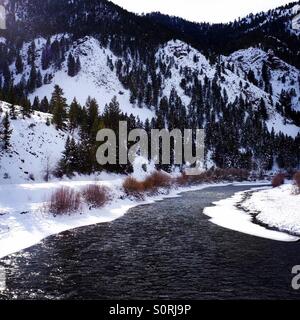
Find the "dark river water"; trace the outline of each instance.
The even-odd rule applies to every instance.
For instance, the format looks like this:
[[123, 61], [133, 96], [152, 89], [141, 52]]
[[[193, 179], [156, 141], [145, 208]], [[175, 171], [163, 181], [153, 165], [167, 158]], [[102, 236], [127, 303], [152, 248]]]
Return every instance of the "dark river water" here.
[[300, 264], [300, 243], [286, 243], [263, 239], [228, 230], [212, 224], [203, 213], [203, 208], [218, 200], [228, 197], [248, 187], [229, 186], [208, 189], [200, 191], [185, 193], [181, 198], [169, 199], [153, 204], [141, 206], [132, 209], [123, 217], [110, 223], [101, 224], [69, 231], [46, 239], [38, 245], [0, 260], [0, 265], [5, 266], [7, 279], [7, 289], [0, 297], [6, 299], [192, 299], [300, 299], [300, 291], [293, 290], [291, 286], [292, 274], [292, 266]]

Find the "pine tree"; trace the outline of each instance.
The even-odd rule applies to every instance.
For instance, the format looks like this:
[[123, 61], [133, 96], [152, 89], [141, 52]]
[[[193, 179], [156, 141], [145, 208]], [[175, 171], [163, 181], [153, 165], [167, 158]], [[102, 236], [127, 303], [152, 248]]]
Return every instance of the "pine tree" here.
[[40, 101], [38, 96], [37, 95], [34, 99], [33, 106], [32, 104], [32, 109], [36, 111], [40, 111]]
[[66, 119], [66, 109], [67, 105], [66, 102], [66, 98], [64, 98], [64, 94], [62, 89], [57, 85], [55, 85], [54, 90], [50, 103], [50, 108], [53, 114], [52, 123], [57, 126], [55, 127], [58, 129], [63, 129], [64, 127], [64, 122]]
[[74, 58], [72, 54], [70, 53], [68, 57], [68, 74], [70, 77], [74, 77], [76, 74], [76, 63]]
[[51, 54], [50, 39], [48, 39], [45, 47], [42, 52], [41, 62], [42, 64], [42, 68], [43, 70], [47, 70], [49, 68], [51, 60]]
[[21, 74], [23, 72], [24, 68], [23, 62], [21, 57], [19, 53], [17, 56], [17, 57], [15, 65], [17, 74]]
[[43, 81], [41, 72], [40, 71], [39, 69], [37, 73], [36, 83], [36, 87], [39, 88], [43, 85]]
[[36, 90], [37, 84], [37, 74], [36, 67], [32, 64], [30, 73], [27, 86], [28, 90], [30, 93], [34, 92], [35, 88]]
[[263, 98], [261, 98], [259, 107], [258, 111], [263, 120], [266, 121], [268, 120], [268, 114], [266, 106], [266, 104]]
[[81, 68], [81, 64], [80, 59], [81, 58], [77, 57], [75, 67], [75, 75], [76, 75], [80, 72]]
[[70, 106], [69, 115], [69, 130], [72, 131], [77, 128], [79, 124], [80, 110], [81, 108], [76, 99], [75, 97], [74, 99]]
[[45, 96], [42, 100], [40, 104], [40, 111], [46, 113], [50, 112], [49, 111], [49, 103], [47, 97]]
[[3, 150], [7, 151], [10, 147], [10, 140], [12, 132], [12, 128], [11, 130], [10, 127], [9, 114], [6, 112], [2, 122], [0, 133], [1, 138], [2, 142], [2, 146]]
[[88, 117], [87, 120], [88, 121], [87, 123], [90, 129], [94, 124], [95, 121], [98, 121], [99, 115], [99, 107], [96, 100], [91, 98], [92, 97], [88, 97], [88, 99], [86, 103], [86, 108]]
[[17, 118], [16, 113], [15, 106], [14, 103], [11, 107], [10, 111], [10, 115], [12, 120], [16, 120]]
[[35, 61], [36, 55], [36, 51], [35, 53], [36, 49], [35, 43], [36, 42], [32, 41], [28, 49], [27, 56], [27, 61], [29, 65], [33, 65]]
[[25, 96], [21, 101], [21, 112], [24, 118], [25, 117], [30, 117], [32, 111], [31, 106], [31, 102], [30, 104], [29, 98], [28, 100]]
[[74, 172], [78, 171], [78, 149], [75, 141], [74, 138], [70, 139], [70, 137], [68, 137], [65, 145], [65, 149], [63, 153], [62, 159], [59, 161], [57, 169], [57, 175], [60, 176], [66, 175], [69, 177], [73, 176]]
[[58, 164], [56, 171], [56, 175], [60, 177], [61, 177], [65, 174], [67, 174], [68, 170], [68, 164], [70, 156], [70, 138], [69, 135], [66, 141], [65, 146], [65, 147], [62, 158], [61, 159]]
[[122, 114], [120, 108], [119, 102], [117, 100], [116, 96], [114, 96], [111, 102], [110, 102], [108, 106], [107, 104], [104, 110], [103, 118], [105, 125], [105, 127], [115, 130], [115, 132], [118, 132], [119, 126], [119, 121], [123, 120], [122, 119]]

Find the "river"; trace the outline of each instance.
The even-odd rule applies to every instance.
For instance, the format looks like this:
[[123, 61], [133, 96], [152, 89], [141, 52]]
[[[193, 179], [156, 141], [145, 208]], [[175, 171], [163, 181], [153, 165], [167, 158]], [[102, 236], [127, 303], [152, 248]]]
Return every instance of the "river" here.
[[300, 291], [293, 290], [291, 286], [292, 274], [292, 266], [300, 264], [300, 242], [285, 243], [259, 238], [222, 228], [211, 223], [202, 210], [214, 202], [231, 196], [236, 192], [249, 189], [249, 187], [228, 186], [211, 188], [185, 193], [179, 198], [166, 199], [152, 204], [135, 207], [121, 218], [109, 223], [80, 228], [50, 237], [30, 248], [0, 260], [0, 265], [5, 266], [7, 290], [0, 295], [1, 299], [193, 299], [300, 299]]

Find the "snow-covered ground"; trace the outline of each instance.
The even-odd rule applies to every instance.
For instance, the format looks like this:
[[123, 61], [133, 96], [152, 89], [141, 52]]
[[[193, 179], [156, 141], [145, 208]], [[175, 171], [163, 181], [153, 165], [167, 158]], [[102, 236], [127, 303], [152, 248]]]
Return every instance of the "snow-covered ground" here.
[[[300, 195], [295, 195], [293, 186], [291, 184], [273, 189], [269, 188], [253, 189], [254, 193], [244, 192], [239, 192], [232, 197], [215, 203], [213, 207], [205, 208], [204, 213], [211, 218], [211, 222], [223, 227], [248, 234], [264, 238], [280, 241], [298, 241], [300, 238]], [[259, 222], [281, 231], [276, 231], [270, 230], [253, 222], [253, 214]], [[294, 236], [283, 232], [287, 232], [296, 235]]]
[[300, 236], [300, 194], [297, 194], [295, 185], [288, 184], [277, 188], [265, 190], [259, 192], [253, 193], [251, 197], [244, 202], [243, 207], [244, 207], [252, 212], [261, 212], [256, 217], [257, 220], [274, 228]]

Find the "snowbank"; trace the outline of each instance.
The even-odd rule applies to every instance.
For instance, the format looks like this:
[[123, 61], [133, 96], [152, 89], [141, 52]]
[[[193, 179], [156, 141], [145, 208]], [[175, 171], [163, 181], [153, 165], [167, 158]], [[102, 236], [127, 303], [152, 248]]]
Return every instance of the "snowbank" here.
[[231, 198], [214, 203], [215, 207], [208, 207], [204, 209], [204, 213], [211, 218], [211, 222], [228, 229], [259, 237], [280, 241], [290, 242], [299, 240], [300, 238], [282, 232], [270, 230], [253, 222], [253, 215], [250, 213], [260, 211], [262, 212], [255, 217], [258, 221], [282, 231], [286, 231], [293, 232], [298, 229], [300, 237], [300, 214], [299, 210], [300, 200], [300, 196], [297, 197], [290, 194], [291, 186], [285, 186], [281, 188], [261, 190], [263, 188], [251, 189], [255, 191], [248, 200], [246, 196], [249, 191], [237, 193]]
[[261, 222], [279, 230], [284, 231], [300, 236], [300, 195], [295, 193], [296, 187], [291, 184], [287, 184], [277, 188], [265, 190], [259, 192], [253, 193], [251, 197], [244, 202], [243, 207], [244, 207], [252, 212], [260, 212], [255, 218]]

